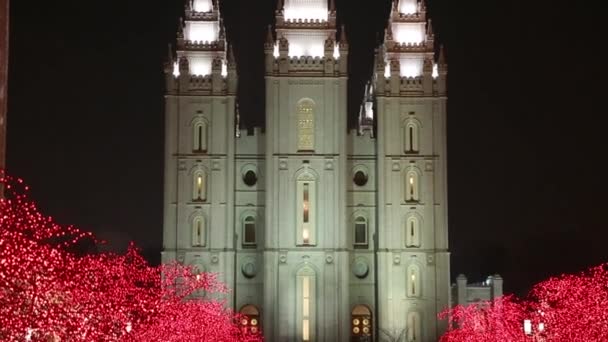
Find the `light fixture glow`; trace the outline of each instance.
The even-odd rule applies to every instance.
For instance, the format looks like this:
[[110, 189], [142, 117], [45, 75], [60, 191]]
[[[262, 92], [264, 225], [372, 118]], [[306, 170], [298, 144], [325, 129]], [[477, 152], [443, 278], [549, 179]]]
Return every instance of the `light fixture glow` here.
[[384, 76], [387, 78], [389, 78], [391, 75], [390, 61], [386, 61], [385, 64]]
[[193, 6], [193, 10], [196, 12], [209, 12], [213, 9], [211, 0], [194, 0]]
[[403, 14], [414, 14], [418, 12], [418, 9], [417, 0], [400, 0], [399, 7], [399, 12]]
[[405, 58], [401, 59], [400, 64], [400, 73], [402, 77], [418, 77], [422, 75], [423, 69], [423, 61], [422, 57], [417, 58], [413, 57]]
[[222, 65], [221, 75], [224, 77], [227, 77], [228, 73], [227, 61], [225, 60], [223, 60]]
[[203, 76], [211, 74], [212, 66], [212, 61], [211, 57], [199, 56], [189, 56], [190, 75]]
[[524, 333], [527, 335], [531, 335], [532, 333], [532, 327], [531, 320], [527, 319], [525, 320], [524, 321]]
[[433, 65], [432, 77], [436, 79], [437, 78], [439, 77], [439, 72], [438, 65], [436, 64]]
[[397, 23], [393, 25], [394, 39], [400, 44], [419, 44], [425, 42], [425, 35], [424, 24], [414, 23]]
[[340, 57], [340, 48], [339, 43], [336, 43], [334, 46], [334, 53], [333, 55], [334, 59], [339, 59]]
[[197, 42], [201, 43], [218, 41], [219, 37], [219, 22], [187, 22], [184, 32], [185, 34], [185, 39], [193, 42]]
[[373, 104], [374, 103], [370, 101], [365, 103], [365, 114], [366, 118], [371, 119], [375, 118], [374, 117]]
[[178, 62], [174, 62], [173, 67], [173, 76], [175, 77], [179, 77], [180, 75], [179, 67], [179, 63]]
[[279, 47], [278, 43], [279, 42], [275, 43], [274, 47], [273, 52], [274, 57], [277, 58], [280, 56], [279, 49]]

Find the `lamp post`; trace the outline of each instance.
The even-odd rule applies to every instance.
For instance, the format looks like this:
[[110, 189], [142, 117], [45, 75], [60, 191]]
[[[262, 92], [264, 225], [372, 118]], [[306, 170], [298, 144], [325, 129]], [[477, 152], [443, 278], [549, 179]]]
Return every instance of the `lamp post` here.
[[530, 319], [525, 319], [523, 323], [523, 328], [525, 335], [529, 337], [534, 341], [544, 341], [544, 338], [543, 334], [545, 330], [545, 326], [543, 322], [539, 322], [537, 326], [535, 328]]

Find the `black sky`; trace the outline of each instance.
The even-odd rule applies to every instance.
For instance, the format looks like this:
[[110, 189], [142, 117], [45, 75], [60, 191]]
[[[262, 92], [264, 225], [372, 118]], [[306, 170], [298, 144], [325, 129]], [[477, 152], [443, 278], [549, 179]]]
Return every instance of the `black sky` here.
[[[463, 272], [475, 281], [498, 271], [506, 280], [506, 290], [522, 293], [533, 283], [553, 274], [575, 271], [608, 260], [608, 222], [607, 213], [608, 171], [606, 164], [606, 74], [602, 12], [589, 1], [518, 1], [474, 0], [462, 1], [430, 0], [429, 7], [438, 40], [446, 46], [449, 65], [449, 221], [453, 276]], [[158, 262], [162, 232], [163, 85], [162, 66], [167, 54], [167, 44], [173, 42], [183, 2], [166, 0], [50, 1], [12, 1], [12, 53], [10, 66], [8, 160], [9, 172], [26, 180], [42, 210], [62, 223], [71, 223], [121, 241], [134, 238], [153, 262]], [[239, 66], [241, 111], [247, 124], [263, 123], [263, 44], [266, 26], [273, 21], [274, 0], [225, 0], [222, 7], [229, 39], [234, 43]], [[388, 1], [337, 1], [340, 21], [345, 24], [351, 43], [351, 103], [357, 103], [363, 82], [370, 72], [374, 42], [384, 26], [389, 7]]]

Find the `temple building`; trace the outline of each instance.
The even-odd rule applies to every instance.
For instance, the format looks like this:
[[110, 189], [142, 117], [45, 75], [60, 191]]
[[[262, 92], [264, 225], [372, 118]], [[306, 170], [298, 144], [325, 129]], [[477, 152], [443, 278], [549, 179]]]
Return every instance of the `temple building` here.
[[199, 271], [216, 272], [232, 290], [226, 297], [228, 305], [248, 316], [242, 323], [246, 329], [262, 330], [267, 341], [379, 341], [400, 339], [407, 342], [437, 341], [447, 324], [438, 320], [436, 315], [451, 304], [447, 212], [446, 95], [447, 63], [436, 43], [424, 1], [397, 0], [393, 4], [383, 43], [377, 46], [374, 71], [363, 95], [357, 129], [349, 130], [347, 122], [349, 44], [347, 39], [348, 27], [337, 27], [334, 0], [279, 0], [274, 28], [269, 28], [265, 46], [266, 128], [255, 128], [251, 134], [239, 128], [236, 62], [227, 40], [217, 0], [193, 0], [187, 5], [185, 20], [178, 34], [176, 53], [166, 67], [166, 118], [163, 262], [175, 261], [196, 266]]

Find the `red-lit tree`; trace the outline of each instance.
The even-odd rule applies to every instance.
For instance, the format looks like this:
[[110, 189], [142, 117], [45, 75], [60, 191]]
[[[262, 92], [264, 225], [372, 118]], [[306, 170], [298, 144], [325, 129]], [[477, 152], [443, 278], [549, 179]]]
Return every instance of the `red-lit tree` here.
[[0, 184], [5, 184], [8, 199], [0, 199], [0, 341], [226, 341], [261, 341], [261, 336], [249, 336], [238, 327], [239, 316], [226, 309], [223, 302], [200, 298], [199, 292], [214, 293], [228, 291], [212, 274], [198, 274], [192, 269], [175, 263], [151, 268], [132, 245], [124, 256], [107, 253], [84, 255], [78, 251], [96, 241], [93, 236], [74, 227], [66, 227], [55, 224], [52, 219], [39, 213], [35, 205], [26, 197], [27, 189], [20, 180], [14, 181], [0, 173]]
[[[441, 342], [480, 341], [537, 341], [556, 342], [608, 341], [608, 264], [604, 264], [575, 275], [564, 275], [546, 280], [534, 286], [525, 302], [511, 297], [505, 297], [477, 306], [458, 306], [442, 313], [439, 317], [450, 320], [448, 332], [441, 338]], [[529, 320], [529, 329], [526, 335], [524, 331], [524, 320]]]

